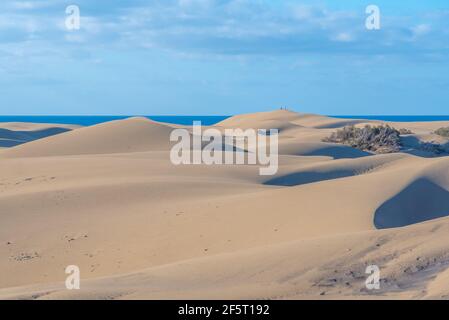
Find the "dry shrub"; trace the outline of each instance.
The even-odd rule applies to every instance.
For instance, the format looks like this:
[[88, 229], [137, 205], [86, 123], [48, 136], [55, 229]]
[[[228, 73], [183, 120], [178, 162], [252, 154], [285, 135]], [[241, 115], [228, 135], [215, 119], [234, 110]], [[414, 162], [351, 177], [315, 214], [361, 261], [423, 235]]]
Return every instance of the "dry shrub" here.
[[331, 136], [322, 141], [328, 142], [344, 144], [361, 150], [374, 152], [377, 153], [388, 153], [397, 152], [401, 149], [400, 135], [399, 131], [387, 125], [385, 126], [373, 126], [367, 125], [361, 129], [354, 126], [347, 126], [334, 132]]
[[444, 128], [440, 128], [434, 132], [436, 133], [435, 134], [439, 135], [443, 137], [448, 137], [449, 139], [449, 127], [442, 127]]
[[403, 128], [399, 129], [400, 136], [401, 135], [407, 135], [412, 134], [414, 133], [410, 130], [406, 128]]

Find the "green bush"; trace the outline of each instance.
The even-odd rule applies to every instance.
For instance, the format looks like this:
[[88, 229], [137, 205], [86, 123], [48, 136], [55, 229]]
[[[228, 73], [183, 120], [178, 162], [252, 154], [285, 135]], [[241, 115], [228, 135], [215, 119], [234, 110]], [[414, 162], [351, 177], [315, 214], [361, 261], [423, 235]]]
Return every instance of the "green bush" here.
[[397, 152], [401, 149], [400, 135], [399, 131], [387, 125], [385, 126], [373, 126], [367, 125], [361, 129], [354, 126], [347, 126], [334, 132], [331, 136], [322, 141], [343, 144], [365, 151], [371, 151], [377, 153], [388, 153]]

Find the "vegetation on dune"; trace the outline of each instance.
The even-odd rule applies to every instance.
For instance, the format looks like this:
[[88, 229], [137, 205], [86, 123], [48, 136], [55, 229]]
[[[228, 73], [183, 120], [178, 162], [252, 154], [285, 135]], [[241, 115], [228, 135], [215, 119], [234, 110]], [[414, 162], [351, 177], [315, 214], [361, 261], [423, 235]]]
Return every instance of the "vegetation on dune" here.
[[436, 133], [434, 134], [440, 135], [440, 136], [449, 138], [449, 127], [442, 127], [444, 128], [440, 128], [434, 132]]
[[385, 126], [373, 126], [367, 125], [361, 129], [354, 126], [347, 126], [334, 132], [331, 136], [323, 140], [324, 142], [328, 142], [344, 144], [361, 150], [374, 152], [377, 153], [388, 153], [397, 152], [401, 149], [400, 135], [399, 131], [387, 125]]
[[406, 128], [403, 128], [399, 129], [400, 136], [401, 135], [407, 135], [412, 134], [414, 133], [410, 130]]

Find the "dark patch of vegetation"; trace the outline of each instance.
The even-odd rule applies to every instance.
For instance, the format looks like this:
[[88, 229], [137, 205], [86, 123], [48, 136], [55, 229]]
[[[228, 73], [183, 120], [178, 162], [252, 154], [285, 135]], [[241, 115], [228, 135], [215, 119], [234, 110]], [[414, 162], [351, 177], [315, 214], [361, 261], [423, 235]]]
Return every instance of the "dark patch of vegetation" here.
[[440, 136], [449, 138], [449, 127], [442, 127], [444, 128], [440, 128], [434, 132], [436, 133], [434, 134], [440, 135]]
[[385, 126], [373, 126], [367, 125], [361, 129], [354, 126], [347, 126], [334, 132], [331, 136], [323, 140], [324, 142], [328, 142], [344, 144], [361, 150], [374, 152], [377, 153], [388, 153], [397, 152], [401, 149], [400, 135], [399, 131], [387, 125]]

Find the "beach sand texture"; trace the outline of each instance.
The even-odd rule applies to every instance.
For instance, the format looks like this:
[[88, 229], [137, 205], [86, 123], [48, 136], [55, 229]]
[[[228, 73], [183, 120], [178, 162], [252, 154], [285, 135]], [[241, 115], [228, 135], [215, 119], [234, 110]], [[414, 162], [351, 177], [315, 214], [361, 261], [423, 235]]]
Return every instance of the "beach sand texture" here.
[[[220, 130], [231, 128], [279, 129], [279, 170], [275, 176], [261, 176], [256, 165], [173, 165], [170, 161], [170, 134], [177, 126], [139, 118], [115, 121], [88, 127], [16, 123], [0, 124], [0, 299], [448, 299], [449, 292], [449, 157], [436, 157], [415, 147], [421, 142], [449, 143], [432, 132], [440, 127], [449, 126], [449, 122], [389, 123], [392, 127], [411, 129], [413, 134], [402, 137], [405, 147], [402, 152], [378, 155], [337, 144], [322, 142], [323, 138], [347, 125], [381, 124], [381, 121], [342, 119], [280, 110], [232, 117], [214, 126]], [[66, 290], [64, 282], [67, 276], [64, 271], [67, 265], [78, 265], [81, 271], [81, 290]], [[367, 290], [365, 268], [374, 264], [381, 269], [381, 290]]]

